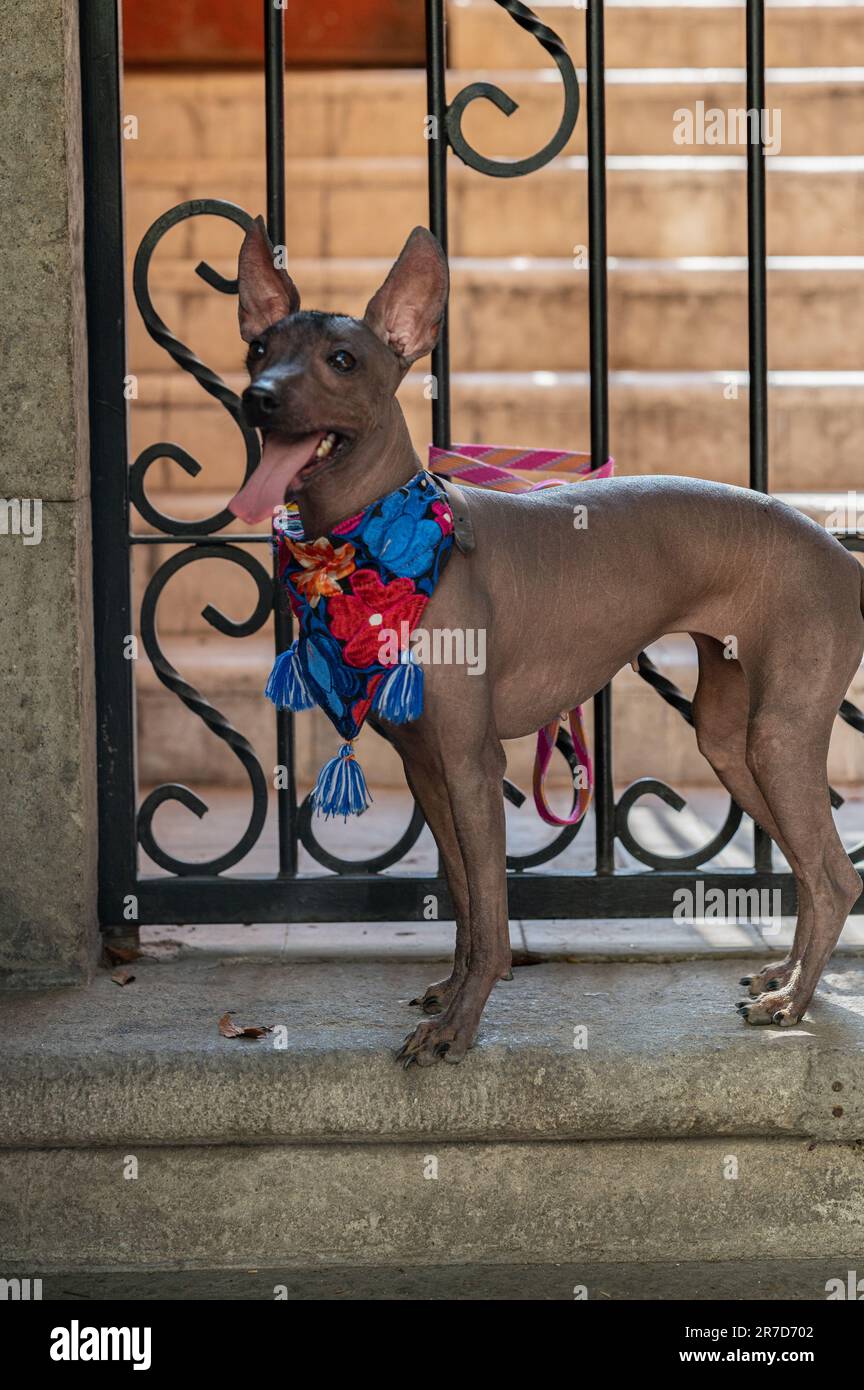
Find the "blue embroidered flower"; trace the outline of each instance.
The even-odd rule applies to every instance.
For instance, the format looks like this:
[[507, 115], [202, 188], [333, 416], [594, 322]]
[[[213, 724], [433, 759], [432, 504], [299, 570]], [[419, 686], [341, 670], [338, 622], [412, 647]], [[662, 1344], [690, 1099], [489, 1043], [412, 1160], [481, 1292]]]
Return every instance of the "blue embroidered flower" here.
[[317, 632], [302, 644], [303, 652], [310, 682], [315, 688], [315, 692], [332, 716], [339, 718], [344, 716], [356, 692], [355, 687], [359, 684], [353, 674], [344, 667], [340, 644], [324, 632]]
[[425, 488], [411, 486], [406, 490], [401, 489], [387, 496], [380, 505], [380, 511], [367, 522], [361, 532], [363, 544], [372, 556], [389, 571], [403, 577], [417, 577], [432, 569], [442, 537], [441, 529], [436, 521], [424, 518], [431, 499]]

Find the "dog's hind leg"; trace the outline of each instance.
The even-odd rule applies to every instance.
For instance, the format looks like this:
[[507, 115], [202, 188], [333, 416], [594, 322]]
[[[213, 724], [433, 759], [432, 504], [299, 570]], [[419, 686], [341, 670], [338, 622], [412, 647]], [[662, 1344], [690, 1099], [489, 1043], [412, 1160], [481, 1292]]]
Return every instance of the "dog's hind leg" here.
[[[752, 689], [746, 760], [788, 847], [798, 886], [799, 910], [809, 914], [810, 926], [805, 940], [799, 940], [790, 975], [779, 989], [768, 989], [752, 1003], [738, 1005], [748, 1023], [796, 1024], [804, 1014], [844, 925], [848, 912], [861, 893], [861, 879], [842, 845], [831, 812], [827, 774], [827, 753], [835, 714], [853, 671], [844, 669], [843, 652], [832, 652], [830, 641], [824, 640], [820, 664], [801, 674], [800, 683], [790, 682], [788, 669], [777, 673], [761, 673], [759, 683]], [[840, 686], [836, 671], [847, 678]]]
[[[750, 701], [749, 683], [739, 662], [726, 656], [723, 645], [714, 638], [693, 633], [699, 656], [699, 678], [693, 709], [698, 746], [720, 780], [740, 807], [769, 834], [787, 859], [793, 872], [797, 872], [794, 853], [784, 837], [747, 763], [747, 736]], [[739, 982], [749, 987], [753, 997], [787, 983], [809, 937], [812, 915], [809, 902], [800, 904], [794, 942], [786, 959], [768, 965], [752, 976], [747, 976]]]
[[[507, 894], [504, 808], [501, 785], [506, 760], [499, 740], [491, 733], [485, 734], [479, 747], [458, 736], [451, 721], [443, 770], [455, 830], [465, 870], [469, 904], [469, 949], [466, 974], [442, 1013], [421, 1023], [407, 1038], [397, 1058], [407, 1064], [415, 1062], [426, 1067], [441, 1059], [452, 1063], [461, 1061], [474, 1039], [483, 1009], [495, 983], [508, 973], [510, 965], [510, 951]], [[472, 721], [465, 715], [463, 728], [471, 729]]]

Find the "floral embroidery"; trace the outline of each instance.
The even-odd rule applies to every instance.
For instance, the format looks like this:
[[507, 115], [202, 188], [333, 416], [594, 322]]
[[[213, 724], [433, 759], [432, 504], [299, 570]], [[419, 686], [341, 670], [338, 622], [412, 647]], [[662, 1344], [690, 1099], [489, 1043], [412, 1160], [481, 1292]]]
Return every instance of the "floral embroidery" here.
[[377, 688], [394, 667], [382, 659], [381, 631], [410, 632], [416, 628], [453, 548], [453, 520], [447, 496], [433, 475], [421, 471], [407, 484], [332, 528], [330, 534], [311, 541], [304, 537], [296, 516], [275, 528], [278, 570], [298, 622], [297, 661], [309, 692], [346, 740], [356, 737], [371, 708]]
[[303, 572], [296, 576], [294, 583], [297, 590], [314, 608], [321, 597], [341, 594], [339, 580], [350, 574], [354, 569], [354, 547], [348, 544], [335, 548], [327, 538], [321, 538], [311, 543], [295, 541], [286, 536], [284, 542], [290, 552], [299, 563]]
[[[402, 632], [401, 623], [407, 623], [409, 632], [415, 627], [428, 601], [427, 597], [417, 593], [412, 579], [402, 578], [393, 580], [384, 586], [374, 570], [364, 569], [355, 571], [351, 585], [352, 593], [333, 598], [329, 605], [330, 629], [334, 637], [344, 640], [343, 659], [353, 666], [364, 667], [375, 663], [381, 645], [379, 636], [384, 628]], [[373, 623], [369, 619], [380, 617], [380, 621]]]

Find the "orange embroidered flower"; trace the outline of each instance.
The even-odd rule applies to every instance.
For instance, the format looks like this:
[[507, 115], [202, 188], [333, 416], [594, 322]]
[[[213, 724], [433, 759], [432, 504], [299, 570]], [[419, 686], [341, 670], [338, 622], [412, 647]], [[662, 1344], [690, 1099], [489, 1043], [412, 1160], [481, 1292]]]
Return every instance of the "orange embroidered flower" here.
[[355, 547], [349, 543], [334, 548], [331, 542], [323, 537], [311, 542], [296, 542], [285, 536], [285, 543], [305, 571], [294, 579], [296, 587], [314, 609], [321, 597], [342, 594], [338, 581], [351, 573], [355, 568]]

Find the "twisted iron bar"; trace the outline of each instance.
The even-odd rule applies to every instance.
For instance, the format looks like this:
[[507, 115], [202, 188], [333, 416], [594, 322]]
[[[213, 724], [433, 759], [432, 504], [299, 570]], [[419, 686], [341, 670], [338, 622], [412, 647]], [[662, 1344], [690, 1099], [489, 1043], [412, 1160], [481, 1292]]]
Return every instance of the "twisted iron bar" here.
[[260, 629], [272, 613], [272, 578], [262, 565], [245, 551], [230, 546], [194, 545], [167, 559], [147, 584], [141, 607], [141, 640], [159, 680], [232, 749], [246, 770], [252, 790], [252, 807], [248, 826], [236, 846], [206, 863], [179, 860], [163, 849], [155, 838], [152, 823], [157, 808], [168, 800], [179, 801], [200, 818], [210, 809], [204, 801], [181, 783], [163, 784], [150, 793], [139, 807], [137, 832], [140, 845], [157, 864], [176, 875], [219, 873], [239, 862], [259, 839], [266, 819], [268, 798], [267, 780], [252, 746], [213, 705], [179, 674], [163, 654], [157, 633], [156, 616], [158, 602], [167, 582], [181, 569], [191, 563], [214, 558], [237, 564], [251, 576], [257, 587], [257, 602], [253, 612], [247, 620], [237, 623], [209, 604], [201, 611], [206, 622], [225, 635], [238, 638], [248, 636]]
[[483, 155], [468, 143], [461, 130], [462, 117], [469, 104], [480, 98], [490, 101], [508, 117], [518, 109], [518, 103], [498, 86], [487, 82], [471, 83], [457, 94], [448, 105], [445, 118], [447, 139], [457, 156], [468, 166], [493, 177], [504, 178], [518, 177], [533, 172], [549, 163], [566, 145], [575, 127], [579, 113], [579, 85], [572, 59], [559, 36], [539, 20], [532, 10], [517, 0], [494, 0], [498, 5], [509, 13], [516, 23], [530, 33], [551, 56], [560, 72], [564, 89], [564, 107], [558, 128], [552, 138], [534, 155], [512, 161], [493, 160]]

